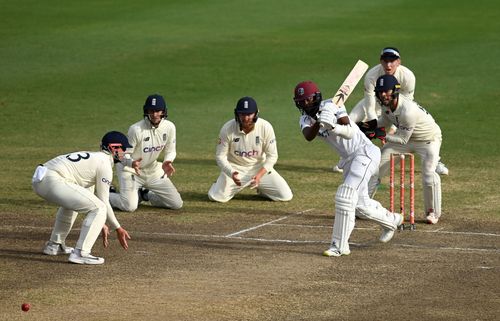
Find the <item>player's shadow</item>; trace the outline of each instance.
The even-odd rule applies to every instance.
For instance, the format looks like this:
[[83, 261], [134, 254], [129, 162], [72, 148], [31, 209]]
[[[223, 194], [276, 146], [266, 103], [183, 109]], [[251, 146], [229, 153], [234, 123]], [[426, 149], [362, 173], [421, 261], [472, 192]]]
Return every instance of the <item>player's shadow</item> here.
[[0, 259], [3, 260], [9, 260], [9, 259], [17, 261], [22, 260], [32, 262], [39, 262], [51, 264], [61, 264], [62, 260], [65, 262], [67, 261], [67, 256], [61, 256], [56, 259], [52, 256], [42, 255], [41, 251], [23, 250], [18, 250], [0, 249]]

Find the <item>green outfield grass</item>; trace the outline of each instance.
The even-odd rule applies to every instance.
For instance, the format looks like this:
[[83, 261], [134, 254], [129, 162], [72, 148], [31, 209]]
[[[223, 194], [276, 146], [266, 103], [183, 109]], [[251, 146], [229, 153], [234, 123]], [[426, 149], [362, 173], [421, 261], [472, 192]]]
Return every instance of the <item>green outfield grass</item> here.
[[[357, 59], [362, 59], [372, 66], [378, 63], [379, 50], [385, 46], [397, 46], [402, 53], [403, 63], [414, 71], [417, 77], [416, 99], [434, 115], [444, 132], [442, 156], [452, 175], [443, 179], [444, 211], [479, 218], [483, 215], [499, 218], [499, 150], [496, 141], [499, 120], [497, 77], [499, 69], [500, 44], [497, 40], [499, 3], [482, 0], [466, 3], [451, 1], [310, 1], [202, 1], [89, 1], [85, 2], [29, 1], [0, 1], [0, 105], [2, 117], [1, 138], [3, 174], [0, 179], [0, 212], [53, 212], [31, 192], [30, 178], [35, 165], [59, 154], [82, 149], [96, 149], [102, 134], [111, 129], [126, 131], [129, 125], [141, 118], [143, 101], [149, 93], [160, 92], [168, 101], [170, 118], [177, 126], [178, 142], [177, 175], [173, 178], [186, 200], [184, 214], [191, 215], [233, 207], [206, 203], [206, 191], [219, 173], [214, 161], [215, 140], [221, 125], [230, 118], [237, 99], [245, 95], [253, 96], [259, 104], [262, 117], [273, 122], [278, 139], [280, 158], [277, 166], [293, 188], [297, 198], [285, 205], [291, 209], [311, 206], [303, 200], [318, 200], [318, 206], [330, 209], [331, 197], [341, 178], [328, 171], [337, 158], [324, 144], [304, 142], [298, 127], [298, 112], [291, 101], [293, 86], [301, 80], [312, 79], [318, 83], [326, 96], [335, 91]], [[362, 95], [358, 87], [347, 105], [349, 110]], [[265, 202], [256, 206], [277, 206]]]
[[[249, 0], [108, 0], [70, 1], [0, 0], [0, 165], [0, 226], [0, 319], [11, 320], [67, 318], [77, 320], [342, 320], [428, 320], [487, 319], [498, 311], [498, 239], [500, 220], [500, 188], [499, 113], [500, 1], [413, 0], [289, 1]], [[306, 142], [299, 131], [299, 113], [292, 100], [294, 86], [300, 81], [311, 79], [319, 84], [325, 97], [334, 93], [358, 59], [376, 66], [381, 48], [394, 45], [401, 50], [403, 64], [413, 70], [417, 77], [416, 100], [433, 114], [443, 130], [442, 158], [451, 174], [442, 178], [443, 218], [437, 226], [418, 225], [417, 232], [400, 233], [390, 244], [378, 244], [375, 229], [356, 230], [352, 256], [335, 261], [319, 256], [329, 240], [334, 194], [343, 177], [330, 170], [339, 158], [321, 141]], [[121, 250], [115, 239], [109, 250], [96, 243], [96, 255], [107, 256], [105, 267], [83, 267], [65, 264], [65, 258], [41, 257], [40, 248], [49, 235], [56, 209], [33, 193], [30, 180], [36, 165], [58, 155], [79, 150], [97, 150], [103, 133], [114, 129], [126, 132], [129, 126], [142, 118], [142, 106], [147, 95], [160, 92], [167, 99], [169, 118], [177, 125], [177, 172], [172, 179], [184, 199], [184, 209], [172, 211], [141, 205], [135, 214], [116, 213], [132, 237], [128, 253]], [[263, 200], [247, 190], [225, 205], [207, 201], [207, 191], [220, 173], [214, 158], [217, 135], [222, 125], [232, 117], [236, 100], [244, 96], [254, 96], [260, 107], [260, 116], [274, 124], [280, 157], [276, 167], [294, 191], [294, 200], [283, 204]], [[248, 240], [223, 238], [226, 234], [290, 216], [283, 225], [248, 233]], [[321, 240], [305, 244], [257, 242], [251, 236], [267, 238]], [[417, 220], [423, 219], [420, 170], [417, 166]], [[388, 191], [385, 180], [375, 198], [388, 207]], [[360, 85], [346, 104], [349, 111], [363, 95]], [[34, 304], [28, 315], [18, 309], [22, 301]], [[443, 229], [451, 235], [433, 233]], [[359, 222], [362, 228], [371, 222]]]

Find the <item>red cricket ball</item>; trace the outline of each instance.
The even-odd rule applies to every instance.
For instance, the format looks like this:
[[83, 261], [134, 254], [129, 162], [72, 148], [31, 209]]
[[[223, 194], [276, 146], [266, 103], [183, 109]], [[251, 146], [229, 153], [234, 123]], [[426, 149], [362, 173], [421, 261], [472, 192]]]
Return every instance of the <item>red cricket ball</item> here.
[[21, 307], [22, 311], [25, 311], [26, 312], [30, 310], [31, 306], [29, 303], [23, 303]]

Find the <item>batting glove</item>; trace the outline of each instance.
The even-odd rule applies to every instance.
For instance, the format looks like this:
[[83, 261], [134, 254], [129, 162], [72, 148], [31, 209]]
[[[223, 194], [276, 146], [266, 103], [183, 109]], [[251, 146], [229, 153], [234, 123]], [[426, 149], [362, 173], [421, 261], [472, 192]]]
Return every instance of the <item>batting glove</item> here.
[[318, 120], [323, 127], [325, 127], [330, 130], [334, 128], [336, 124], [336, 117], [333, 108], [328, 108], [329, 106], [326, 108], [322, 108], [319, 113]]

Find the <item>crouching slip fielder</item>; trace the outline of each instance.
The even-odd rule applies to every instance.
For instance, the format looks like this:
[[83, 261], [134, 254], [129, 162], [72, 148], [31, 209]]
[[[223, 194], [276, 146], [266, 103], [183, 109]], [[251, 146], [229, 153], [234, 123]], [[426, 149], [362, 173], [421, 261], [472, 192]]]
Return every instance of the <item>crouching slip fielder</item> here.
[[[90, 255], [91, 250], [102, 228], [103, 230], [104, 246], [108, 247], [108, 238], [109, 229], [105, 224], [106, 220], [111, 228], [117, 232], [119, 242], [124, 249], [128, 248], [127, 239], [130, 239], [129, 234], [119, 224], [109, 203], [109, 189], [113, 176], [112, 167], [114, 162], [119, 162], [123, 157], [125, 149], [130, 146], [125, 135], [118, 132], [109, 132], [102, 139], [100, 152], [92, 152], [82, 151], [59, 156], [37, 167], [32, 180], [33, 189], [38, 195], [48, 201], [59, 205], [54, 226], [50, 240], [43, 249], [43, 253], [49, 255], [70, 254], [69, 262], [80, 264], [103, 264], [105, 259]], [[76, 219], [78, 212], [88, 214], [82, 224], [80, 235], [74, 250], [65, 246], [65, 241]]]
[[273, 127], [268, 121], [258, 117], [258, 110], [256, 101], [250, 97], [243, 97], [238, 101], [234, 111], [235, 119], [229, 121], [224, 124], [220, 132], [216, 149], [216, 161], [221, 171], [217, 180], [211, 187], [208, 193], [209, 200], [220, 202], [227, 202], [246, 187], [257, 188], [258, 193], [274, 201], [288, 201], [292, 199], [293, 195], [291, 190], [287, 183], [273, 167], [278, 159], [277, 145]]
[[[149, 201], [153, 206], [172, 209], [180, 209], [183, 204], [181, 197], [170, 178], [176, 172], [173, 163], [176, 156], [176, 127], [172, 122], [167, 120], [167, 107], [163, 97], [157, 94], [148, 96], [143, 107], [143, 120], [131, 125], [128, 131], [128, 139], [133, 147], [126, 151], [131, 154], [126, 156], [125, 165], [121, 163], [116, 165], [120, 186], [120, 193], [110, 193], [110, 201], [112, 206], [123, 211], [132, 212], [138, 208], [140, 194], [141, 201]], [[156, 160], [164, 150], [164, 158], [162, 164]]]
[[[389, 170], [391, 153], [417, 153], [422, 161], [422, 180], [425, 211], [427, 222], [431, 224], [436, 224], [441, 215], [441, 177], [435, 172], [438, 164], [442, 136], [440, 128], [431, 115], [422, 107], [415, 102], [399, 94], [400, 84], [394, 76], [385, 75], [378, 78], [375, 90], [378, 99], [382, 107], [382, 115], [377, 121], [377, 127], [393, 124], [398, 128], [395, 134], [387, 134], [386, 139], [387, 143], [383, 146], [379, 173], [380, 177], [386, 176]], [[376, 187], [376, 176], [370, 183], [370, 190], [374, 191]]]
[[[371, 220], [382, 226], [383, 231], [379, 241], [388, 242], [392, 238], [396, 229], [402, 222], [403, 218], [400, 214], [392, 213], [382, 207], [380, 203], [370, 198], [368, 192], [368, 184], [370, 177], [377, 172], [380, 160], [380, 150], [363, 134], [359, 128], [348, 116], [344, 106], [337, 106], [330, 100], [322, 101], [321, 93], [316, 85], [310, 81], [298, 83], [295, 89], [294, 101], [301, 112], [300, 126], [305, 139], [309, 141], [319, 137], [336, 150], [343, 160], [343, 173], [344, 181], [338, 188], [335, 198], [335, 216], [331, 247], [322, 254], [326, 256], [333, 256], [350, 255], [350, 250], [348, 241], [355, 224], [355, 215]], [[320, 127], [320, 123], [326, 124], [325, 128]]]

